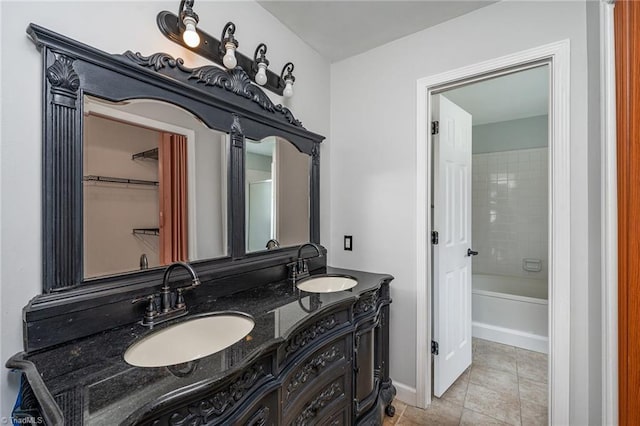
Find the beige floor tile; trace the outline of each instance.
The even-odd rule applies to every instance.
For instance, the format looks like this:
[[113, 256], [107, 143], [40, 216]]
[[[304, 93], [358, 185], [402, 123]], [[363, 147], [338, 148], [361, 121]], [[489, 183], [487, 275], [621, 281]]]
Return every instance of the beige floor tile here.
[[519, 398], [517, 393], [499, 392], [470, 382], [468, 388], [464, 406], [466, 408], [484, 414], [513, 425], [520, 425], [520, 405]]
[[518, 376], [538, 382], [547, 383], [548, 367], [547, 355], [541, 353], [520, 349], [518, 348], [516, 352]]
[[512, 346], [498, 343], [476, 338], [472, 339], [472, 347], [476, 352], [481, 353], [499, 353], [513, 356], [516, 357], [516, 348]]
[[526, 401], [540, 406], [547, 407], [548, 403], [548, 393], [547, 384], [530, 380], [525, 378], [519, 378], [519, 390], [521, 403]]
[[497, 369], [483, 365], [473, 365], [470, 374], [470, 382], [480, 385], [499, 392], [518, 393], [518, 379], [516, 373]]
[[508, 426], [508, 423], [503, 422], [486, 415], [464, 408], [462, 416], [460, 426]]
[[507, 352], [493, 351], [486, 351], [478, 350], [473, 356], [473, 365], [482, 366], [500, 370], [515, 374], [517, 373], [517, 367], [515, 355]]
[[462, 406], [456, 405], [437, 399], [432, 401], [431, 405], [425, 410], [414, 407], [407, 407], [402, 416], [395, 425], [402, 426], [427, 425], [450, 426], [455, 426], [459, 425], [462, 413]]
[[548, 425], [548, 409], [546, 405], [538, 405], [529, 401], [523, 400], [521, 403], [522, 425], [525, 426], [544, 426]]
[[464, 402], [466, 394], [469, 381], [470, 374], [469, 373], [470, 369], [467, 369], [454, 383], [442, 396], [440, 399], [458, 405], [462, 406]]

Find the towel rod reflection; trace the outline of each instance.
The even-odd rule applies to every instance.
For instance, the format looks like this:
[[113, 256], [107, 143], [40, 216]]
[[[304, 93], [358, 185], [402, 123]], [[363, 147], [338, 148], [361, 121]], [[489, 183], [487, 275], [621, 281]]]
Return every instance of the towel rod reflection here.
[[106, 182], [111, 183], [130, 184], [139, 185], [158, 186], [160, 182], [154, 181], [144, 180], [123, 178], [102, 176], [94, 175], [83, 176], [83, 180], [85, 181]]

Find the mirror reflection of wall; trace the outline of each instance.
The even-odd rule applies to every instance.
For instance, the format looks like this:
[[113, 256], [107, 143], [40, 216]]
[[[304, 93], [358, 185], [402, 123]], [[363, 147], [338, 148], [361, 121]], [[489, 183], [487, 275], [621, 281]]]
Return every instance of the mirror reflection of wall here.
[[165, 265], [177, 260], [195, 260], [221, 257], [227, 254], [227, 135], [210, 129], [191, 114], [170, 104], [149, 100], [134, 101], [116, 104], [86, 96], [85, 106], [83, 164], [84, 246], [84, 277], [94, 277]]
[[294, 145], [283, 139], [275, 137], [268, 137], [260, 141], [247, 140], [246, 149], [246, 170], [245, 174], [246, 188], [246, 239], [247, 252], [266, 250], [269, 239], [276, 239], [282, 247], [297, 245], [309, 241], [309, 228], [310, 212], [309, 208], [310, 184], [310, 157], [296, 149]]

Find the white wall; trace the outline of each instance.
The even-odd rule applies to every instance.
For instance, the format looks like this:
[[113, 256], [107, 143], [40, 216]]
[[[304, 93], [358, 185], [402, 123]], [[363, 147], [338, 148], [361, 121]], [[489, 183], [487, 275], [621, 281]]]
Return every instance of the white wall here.
[[527, 118], [478, 125], [474, 125], [472, 129], [472, 150], [473, 154], [505, 151], [509, 150], [539, 148], [548, 146], [548, 115], [541, 115]]
[[[589, 297], [586, 286], [599, 287], [599, 278], [585, 266], [594, 229], [588, 226], [591, 213], [588, 202], [591, 197], [598, 197], [599, 189], [589, 178], [590, 168], [586, 146], [588, 138], [587, 83], [588, 74], [586, 7], [583, 1], [561, 2], [503, 1], [332, 65], [331, 70], [331, 177], [332, 181], [331, 202], [332, 237], [329, 252], [331, 265], [392, 273], [396, 279], [391, 283], [393, 303], [391, 307], [391, 375], [394, 380], [415, 388], [416, 260], [415, 256], [416, 206], [414, 201], [416, 188], [416, 81], [421, 78], [564, 39], [571, 39], [571, 185], [572, 189], [571, 242], [571, 416], [572, 424], [589, 424], [589, 392], [599, 392], [591, 386], [594, 376], [599, 376], [598, 363], [591, 363], [589, 329], [600, 317], [588, 315]], [[355, 251], [342, 251], [342, 236], [353, 234]]]
[[[40, 54], [25, 33], [26, 26], [32, 22], [111, 53], [121, 53], [129, 49], [146, 54], [162, 51], [185, 58], [187, 65], [206, 64], [203, 60], [166, 39], [156, 27], [155, 19], [158, 11], [177, 8], [179, 2], [14, 2], [4, 1], [0, 3], [1, 69], [2, 101], [0, 168], [1, 215], [2, 219], [0, 279], [1, 291], [1, 359], [3, 364], [13, 354], [22, 350], [22, 307], [41, 290], [41, 94], [42, 62]], [[237, 25], [236, 36], [240, 42], [240, 51], [250, 56], [258, 43], [265, 42], [269, 47], [269, 58], [276, 73], [289, 59], [296, 64], [295, 96], [286, 103], [307, 128], [317, 133], [329, 135], [329, 63], [293, 34], [255, 2], [195, 2], [201, 27], [217, 37], [228, 19]], [[17, 375], [3, 368], [0, 373], [0, 417], [9, 416], [18, 388]], [[329, 169], [326, 161], [322, 165], [322, 238], [325, 245], [329, 235]], [[326, 159], [330, 157], [328, 144], [323, 144], [321, 155]], [[279, 97], [273, 96], [279, 104]]]

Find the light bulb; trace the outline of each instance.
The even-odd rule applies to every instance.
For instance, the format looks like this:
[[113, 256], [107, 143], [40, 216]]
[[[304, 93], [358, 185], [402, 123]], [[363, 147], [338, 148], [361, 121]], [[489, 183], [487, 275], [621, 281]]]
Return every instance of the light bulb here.
[[293, 94], [293, 82], [290, 80], [285, 80], [286, 83], [283, 91], [283, 95], [286, 97], [291, 97]]
[[183, 39], [187, 46], [192, 47], [197, 47], [200, 43], [200, 37], [196, 31], [196, 22], [194, 18], [188, 16], [184, 18], [185, 29], [183, 33]]
[[265, 63], [262, 62], [257, 65], [259, 69], [255, 77], [255, 80], [257, 84], [263, 86], [266, 84], [267, 80], [266, 70], [267, 66]]
[[226, 53], [223, 58], [223, 62], [224, 66], [228, 69], [232, 69], [236, 67], [237, 63], [237, 60], [235, 56], [235, 45], [232, 43], [228, 43], [225, 45], [226, 49]]

